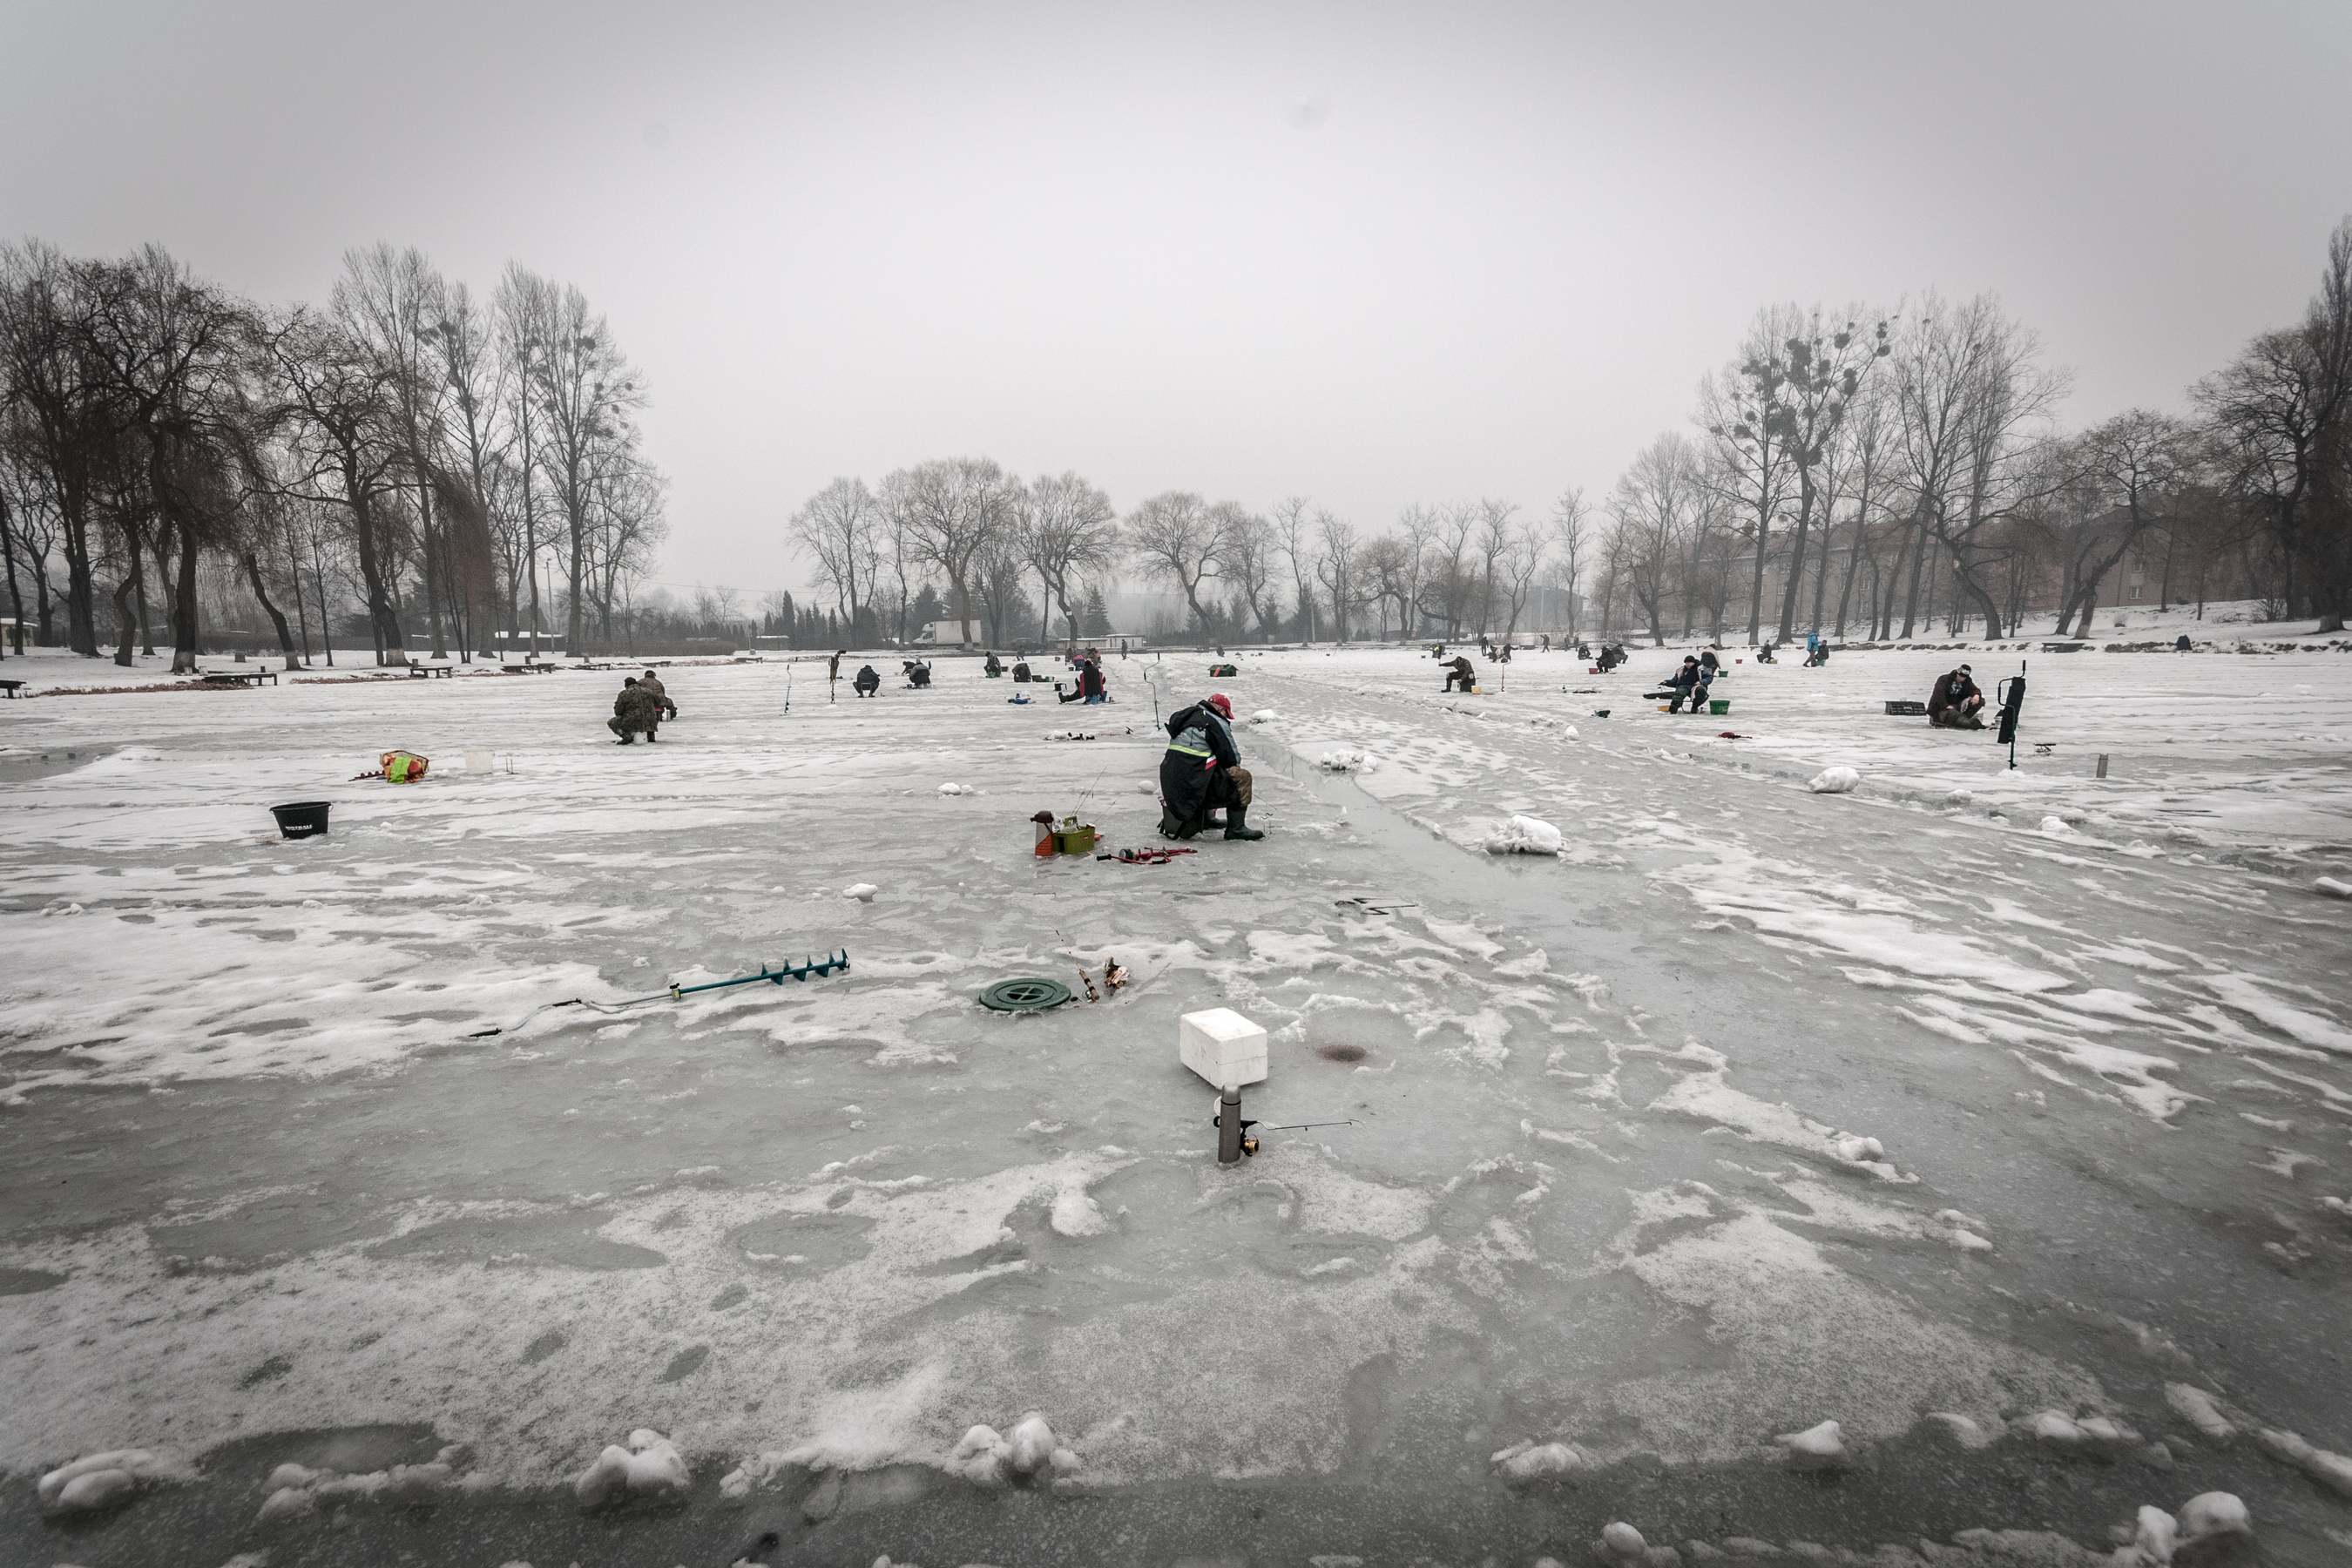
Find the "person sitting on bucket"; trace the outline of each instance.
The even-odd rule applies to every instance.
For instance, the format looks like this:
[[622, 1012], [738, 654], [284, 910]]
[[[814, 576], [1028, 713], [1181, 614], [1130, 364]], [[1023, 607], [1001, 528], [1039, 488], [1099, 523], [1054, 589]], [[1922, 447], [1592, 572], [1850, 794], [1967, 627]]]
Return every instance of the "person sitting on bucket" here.
[[618, 737], [617, 743], [625, 745], [633, 743], [636, 733], [642, 732], [649, 743], [655, 742], [661, 715], [660, 705], [635, 678], [627, 678], [615, 700], [614, 715], [608, 721], [608, 728]]
[[1257, 840], [1265, 835], [1247, 826], [1246, 816], [1253, 794], [1252, 774], [1242, 766], [1231, 730], [1231, 705], [1223, 694], [1213, 694], [1203, 701], [1179, 710], [1166, 721], [1171, 742], [1160, 762], [1160, 779], [1164, 808], [1160, 831], [1168, 838], [1189, 839], [1214, 823], [1209, 813], [1217, 806], [1225, 807], [1224, 836], [1227, 839]]
[[1033, 682], [1035, 679], [1029, 664], [1024, 658], [1016, 661], [1012, 669], [1012, 677], [1016, 684], [1024, 684]]
[[665, 685], [657, 677], [653, 669], [648, 668], [637, 679], [640, 688], [648, 691], [667, 719], [674, 720], [677, 713], [676, 704], [667, 698]]
[[1448, 671], [1443, 691], [1449, 692], [1458, 689], [1468, 693], [1475, 688], [1475, 668], [1467, 657], [1458, 656], [1440, 668]]
[[998, 678], [1003, 675], [1004, 668], [992, 649], [986, 655], [983, 668], [984, 678]]
[[874, 696], [881, 684], [881, 679], [871, 664], [863, 665], [854, 679], [853, 685], [858, 699]]
[[1937, 679], [1927, 702], [1929, 721], [1932, 727], [1979, 729], [1984, 728], [1981, 713], [1986, 699], [1973, 680], [1970, 666], [1964, 664]]
[[1696, 656], [1686, 656], [1681, 667], [1665, 683], [1674, 693], [1668, 710], [1671, 714], [1683, 712], [1687, 702], [1690, 713], [1704, 711], [1709, 680], [1708, 675]]

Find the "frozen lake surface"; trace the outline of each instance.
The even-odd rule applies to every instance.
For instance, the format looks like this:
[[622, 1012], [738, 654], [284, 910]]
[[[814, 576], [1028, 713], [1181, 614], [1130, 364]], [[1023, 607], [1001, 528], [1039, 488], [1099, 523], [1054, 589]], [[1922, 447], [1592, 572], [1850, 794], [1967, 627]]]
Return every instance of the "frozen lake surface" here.
[[[2352, 879], [2352, 655], [2039, 653], [2014, 645], [1732, 666], [1723, 718], [1669, 717], [1640, 696], [1679, 651], [1596, 678], [1568, 653], [1521, 656], [1479, 696], [1444, 696], [1426, 654], [1402, 648], [1264, 654], [1213, 683], [1204, 655], [1110, 662], [1111, 707], [1013, 706], [973, 661], [941, 660], [935, 689], [826, 703], [821, 665], [767, 665], [665, 670], [682, 716], [653, 748], [610, 743], [613, 674], [292, 682], [247, 693], [111, 693], [0, 704], [0, 1130], [1, 1564], [447, 1563], [1034, 1563], [1587, 1561], [1612, 1520], [1694, 1560], [1801, 1542], [1885, 1562], [2107, 1562], [2137, 1510], [2221, 1489], [2244, 1499], [2268, 1562], [2326, 1563], [2352, 1550], [2352, 905], [2318, 886]], [[1034, 812], [1080, 813], [1113, 847], [1156, 844], [1151, 680], [1167, 707], [1228, 690], [1269, 837], [1148, 866], [1031, 855]], [[1268, 1134], [1254, 1161], [1217, 1166], [1208, 1088], [1177, 1063], [1177, 1016], [1219, 1005], [1268, 1028], [1273, 1068], [1245, 1115], [1351, 1125]], [[1982, 735], [1883, 715], [1963, 658], [1988, 689], [2028, 658], [2032, 689], [2018, 769]], [[133, 1447], [159, 1456], [126, 1504], [45, 1518], [33, 1483], [76, 1456]], [[638, 1427], [676, 1444], [685, 1479], [584, 1514], [572, 1482]], [[1111, 958], [1134, 980], [1104, 1002], [1009, 1017], [976, 1005], [985, 984]], [[845, 948], [848, 973], [601, 1012], [619, 1001]], [[333, 799], [330, 837], [282, 841], [269, 805]], [[1559, 855], [1486, 853], [1515, 815], [1562, 830]], [[435, 759], [424, 783], [351, 782], [395, 745]], [[6, 666], [43, 686], [122, 677], [47, 656]], [[1061, 1452], [1023, 1474], [1016, 1426], [1035, 1411]], [[1775, 1439], [1835, 1420], [1843, 1462]], [[1806, 789], [1833, 765], [1861, 774], [1851, 794]]]

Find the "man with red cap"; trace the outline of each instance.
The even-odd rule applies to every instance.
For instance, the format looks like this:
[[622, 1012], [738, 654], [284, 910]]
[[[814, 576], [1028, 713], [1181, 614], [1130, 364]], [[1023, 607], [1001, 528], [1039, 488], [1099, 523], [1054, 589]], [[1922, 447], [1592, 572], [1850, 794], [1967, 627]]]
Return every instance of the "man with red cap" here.
[[1242, 767], [1231, 729], [1231, 706], [1221, 692], [1172, 714], [1166, 722], [1171, 740], [1160, 763], [1160, 791], [1164, 805], [1160, 831], [1169, 838], [1189, 839], [1214, 823], [1209, 813], [1218, 806], [1225, 807], [1224, 836], [1227, 839], [1257, 840], [1265, 835], [1247, 826], [1246, 815], [1252, 797], [1252, 774]]

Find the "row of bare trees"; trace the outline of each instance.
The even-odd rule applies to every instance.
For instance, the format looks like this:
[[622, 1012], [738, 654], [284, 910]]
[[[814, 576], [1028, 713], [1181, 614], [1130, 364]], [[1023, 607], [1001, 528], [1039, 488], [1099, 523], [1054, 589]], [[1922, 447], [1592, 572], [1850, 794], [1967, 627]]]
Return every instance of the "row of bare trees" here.
[[233, 577], [291, 662], [332, 651], [336, 635], [360, 631], [381, 663], [405, 663], [410, 626], [420, 617], [436, 658], [488, 647], [498, 632], [537, 643], [551, 600], [562, 609], [566, 649], [584, 652], [591, 636], [609, 640], [666, 530], [663, 479], [644, 458], [635, 418], [646, 394], [606, 323], [577, 289], [510, 265], [486, 300], [440, 274], [420, 251], [383, 244], [351, 251], [324, 306], [263, 307], [197, 277], [159, 246], [123, 258], [75, 258], [37, 241], [0, 249], [0, 546], [17, 652], [26, 636], [95, 658], [109, 629], [122, 664], [151, 634], [151, 601], [168, 621], [175, 669], [192, 668], [203, 641], [207, 578]]
[[992, 627], [1013, 624], [1008, 606], [1027, 604], [1025, 584], [1039, 586], [1041, 633], [1058, 623], [1066, 637], [1082, 636], [1078, 590], [1129, 569], [1181, 596], [1191, 634], [1238, 639], [1295, 637], [1344, 640], [1364, 634], [1516, 630], [1539, 594], [1563, 595], [1549, 580], [1555, 562], [1578, 563], [1586, 546], [1587, 517], [1580, 492], [1568, 491], [1547, 519], [1524, 518], [1516, 504], [1499, 500], [1406, 509], [1393, 532], [1364, 539], [1351, 523], [1300, 495], [1283, 499], [1266, 514], [1180, 489], [1150, 496], [1122, 517], [1103, 489], [1071, 471], [1024, 481], [983, 458], [929, 460], [888, 475], [877, 488], [857, 478], [839, 478], [808, 499], [790, 519], [789, 538], [846, 626], [906, 637], [919, 590], [936, 580], [968, 643], [975, 618]]
[[2191, 389], [2185, 415], [2134, 407], [2084, 430], [2063, 430], [2055, 416], [2069, 378], [2045, 363], [2038, 335], [1987, 294], [1958, 302], [1931, 293], [1895, 311], [1765, 309], [1730, 366], [1702, 380], [1693, 434], [1665, 432], [1638, 454], [1610, 493], [1590, 582], [1604, 626], [1719, 638], [1744, 621], [1748, 640], [1854, 626], [1879, 638], [1912, 637], [1937, 616], [1999, 638], [2037, 612], [2082, 636], [2120, 566], [2154, 575], [2158, 605], [2224, 590], [2265, 600], [2274, 618], [2315, 617], [2322, 630], [2341, 630], [2352, 591], [2352, 219], [2332, 236], [2319, 291], [2297, 325], [2258, 335], [2232, 362]]

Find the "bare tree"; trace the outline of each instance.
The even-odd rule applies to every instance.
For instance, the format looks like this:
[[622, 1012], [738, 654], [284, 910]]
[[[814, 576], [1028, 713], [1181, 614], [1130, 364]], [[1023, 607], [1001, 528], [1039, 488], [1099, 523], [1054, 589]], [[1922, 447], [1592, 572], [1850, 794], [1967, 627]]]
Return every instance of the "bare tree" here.
[[2163, 523], [2182, 469], [2186, 434], [2179, 421], [2153, 411], [2134, 408], [2087, 431], [2059, 457], [2079, 479], [2065, 510], [2075, 525], [2058, 535], [2063, 578], [2055, 627], [2063, 635], [2071, 617], [2076, 621], [2074, 636], [2088, 636], [2102, 584], [2107, 574]]
[[1698, 422], [1713, 441], [1715, 461], [1701, 470], [1719, 486], [1744, 521], [1739, 530], [1754, 546], [1748, 637], [1756, 642], [1762, 626], [1762, 598], [1773, 523], [1783, 513], [1793, 476], [1787, 439], [1778, 422], [1767, 422], [1767, 411], [1744, 367], [1773, 353], [1777, 345], [1803, 333], [1806, 324], [1793, 305], [1761, 309], [1752, 323], [1738, 356], [1723, 373], [1701, 380]]
[[1587, 561], [1590, 531], [1589, 513], [1581, 489], [1570, 487], [1555, 500], [1551, 520], [1553, 552], [1551, 558], [1558, 566], [1559, 580], [1566, 596], [1567, 635], [1571, 641], [1580, 637], [1580, 585]]
[[1533, 519], [1514, 526], [1500, 555], [1500, 584], [1505, 592], [1506, 617], [1502, 639], [1507, 645], [1515, 634], [1519, 616], [1528, 603], [1536, 580], [1548, 563], [1548, 542], [1545, 527]]
[[543, 433], [536, 456], [562, 509], [566, 525], [565, 552], [569, 573], [566, 652], [575, 656], [585, 654], [585, 587], [594, 485], [604, 447], [635, 440], [629, 419], [645, 404], [646, 393], [603, 317], [593, 313], [584, 295], [575, 287], [550, 285], [541, 297], [537, 333], [521, 342], [520, 378]]
[[1231, 542], [1226, 531], [1239, 509], [1221, 510], [1208, 506], [1198, 494], [1183, 491], [1168, 491], [1147, 499], [1127, 521], [1126, 541], [1148, 576], [1174, 584], [1182, 592], [1196, 627], [1212, 625], [1213, 617], [1200, 597], [1203, 584], [1222, 578]]
[[2230, 487], [2259, 514], [2281, 560], [2286, 614], [2299, 607], [2298, 577], [2323, 631], [2342, 630], [2352, 609], [2352, 217], [2332, 233], [2320, 289], [2298, 327], [2259, 334], [2229, 365], [2198, 384], [2194, 397], [2230, 456]]
[[1349, 639], [1350, 614], [1360, 602], [1360, 587], [1357, 566], [1358, 543], [1353, 526], [1328, 511], [1318, 510], [1315, 518], [1318, 551], [1315, 573], [1331, 606], [1335, 640], [1344, 644]]
[[[1225, 554], [1226, 574], [1240, 599], [1240, 610], [1257, 623], [1258, 635], [1267, 642], [1276, 639], [1276, 605], [1272, 581], [1278, 542], [1273, 526], [1265, 518], [1248, 513], [1234, 502], [1221, 502], [1212, 510], [1231, 509], [1220, 521], [1228, 540]], [[1236, 631], [1243, 629], [1243, 614], [1235, 614]]]
[[1314, 641], [1313, 548], [1310, 500], [1304, 495], [1290, 495], [1275, 503], [1270, 522], [1293, 580], [1295, 600], [1301, 621], [1301, 640]]
[[445, 583], [432, 486], [442, 412], [450, 388], [436, 353], [436, 332], [447, 311], [446, 283], [419, 249], [378, 244], [344, 252], [345, 273], [332, 287], [330, 308], [349, 339], [379, 367], [389, 390], [404, 462], [418, 513], [423, 588], [433, 658], [446, 658], [446, 645], [442, 613]]
[[862, 479], [842, 476], [809, 498], [788, 520], [788, 534], [814, 559], [816, 582], [834, 595], [840, 615], [855, 628], [863, 611], [871, 605], [874, 574], [880, 566], [875, 539], [882, 521], [879, 502]]
[[1110, 572], [1118, 563], [1121, 548], [1116, 511], [1106, 493], [1073, 471], [1055, 476], [1043, 475], [1020, 490], [1014, 542], [1021, 559], [1038, 574], [1045, 601], [1041, 616], [1058, 606], [1067, 636], [1075, 640], [1079, 634], [1069, 594], [1074, 582]]
[[1498, 568], [1514, 535], [1512, 520], [1517, 510], [1516, 504], [1484, 497], [1476, 505], [1477, 546], [1481, 565], [1477, 592], [1477, 619], [1482, 632], [1491, 629]]
[[1641, 610], [1655, 646], [1664, 646], [1664, 606], [1673, 591], [1682, 542], [1696, 509], [1697, 456], [1688, 439], [1673, 431], [1661, 435], [1636, 455], [1612, 490], [1609, 508], [1615, 522], [1611, 538], [1611, 564]]
[[[1821, 479], [1835, 431], [1870, 369], [1889, 353], [1888, 323], [1883, 317], [1868, 329], [1860, 324], [1861, 310], [1826, 329], [1818, 307], [1776, 342], [1765, 336], [1768, 324], [1798, 316], [1792, 306], [1764, 312], [1738, 366], [1739, 396], [1727, 424], [1710, 424], [1708, 430], [1738, 454], [1742, 473], [1762, 475], [1775, 448], [1795, 481], [1798, 503], [1782, 593], [1778, 638], [1790, 639], [1802, 583], [1810, 532], [1822, 492]], [[1769, 516], [1759, 513], [1759, 592]]]
[[971, 643], [971, 608], [975, 565], [983, 554], [1005, 538], [1012, 526], [1013, 503], [1007, 479], [997, 464], [986, 458], [932, 459], [893, 473], [882, 483], [882, 507], [900, 527], [915, 561], [937, 567], [947, 578], [957, 605], [962, 644]]

